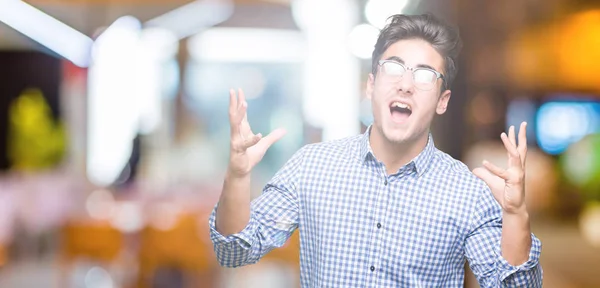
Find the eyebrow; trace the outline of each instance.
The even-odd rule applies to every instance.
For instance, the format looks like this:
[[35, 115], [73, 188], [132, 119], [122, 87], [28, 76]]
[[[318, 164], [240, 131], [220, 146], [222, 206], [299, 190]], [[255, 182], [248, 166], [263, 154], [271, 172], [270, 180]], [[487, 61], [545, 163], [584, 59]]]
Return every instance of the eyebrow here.
[[[391, 60], [396, 61], [400, 63], [405, 64], [405, 61], [402, 59], [396, 56], [391, 56], [386, 59], [387, 60]], [[419, 64], [414, 68], [427, 68], [432, 70], [437, 71], [436, 69], [429, 65], [425, 64]]]

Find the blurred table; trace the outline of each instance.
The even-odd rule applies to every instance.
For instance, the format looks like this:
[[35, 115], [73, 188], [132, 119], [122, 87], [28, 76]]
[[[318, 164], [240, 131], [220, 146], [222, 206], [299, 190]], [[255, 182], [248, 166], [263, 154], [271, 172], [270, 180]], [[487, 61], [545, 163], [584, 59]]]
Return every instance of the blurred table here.
[[583, 239], [576, 222], [565, 222], [554, 220], [539, 220], [532, 223], [532, 230], [542, 242], [542, 250], [541, 261], [544, 272], [544, 287], [559, 287], [563, 288], [576, 287], [600, 287], [600, 249], [594, 248]]

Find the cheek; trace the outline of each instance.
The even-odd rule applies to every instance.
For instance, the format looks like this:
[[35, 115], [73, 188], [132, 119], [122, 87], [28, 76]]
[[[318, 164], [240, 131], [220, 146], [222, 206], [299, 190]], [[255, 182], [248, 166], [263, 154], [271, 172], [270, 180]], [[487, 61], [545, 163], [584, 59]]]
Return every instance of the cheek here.
[[380, 82], [383, 80], [378, 80], [378, 82], [376, 82], [376, 84], [373, 89], [373, 92], [374, 96], [379, 95], [377, 96], [382, 96], [388, 93], [389, 93], [390, 87], [391, 85], [388, 83], [384, 83]]
[[421, 99], [428, 99], [424, 101], [419, 101], [417, 104], [419, 108], [417, 112], [416, 112], [419, 117], [422, 118], [428, 118], [433, 117], [436, 112], [438, 106], [438, 102], [437, 95], [415, 95], [415, 97], [419, 97]]
[[372, 101], [372, 111], [374, 115], [381, 115], [383, 111], [382, 106], [382, 105], [381, 101], [374, 98]]
[[421, 117], [425, 119], [431, 120], [437, 113], [437, 102], [428, 103], [428, 104], [426, 109], [422, 109], [421, 113]]
[[389, 113], [389, 108], [381, 99], [374, 97], [371, 102], [372, 107], [371, 108], [373, 117], [375, 121], [379, 122], [386, 118], [386, 113]]
[[373, 104], [378, 106], [385, 105], [389, 95], [390, 95], [390, 89], [385, 87], [383, 86], [385, 85], [376, 85], [373, 89], [372, 98]]
[[382, 97], [381, 93], [377, 90], [376, 89], [378, 88], [374, 88], [373, 92], [371, 96], [371, 103], [374, 110], [379, 108], [381, 105], [383, 101], [382, 102]]

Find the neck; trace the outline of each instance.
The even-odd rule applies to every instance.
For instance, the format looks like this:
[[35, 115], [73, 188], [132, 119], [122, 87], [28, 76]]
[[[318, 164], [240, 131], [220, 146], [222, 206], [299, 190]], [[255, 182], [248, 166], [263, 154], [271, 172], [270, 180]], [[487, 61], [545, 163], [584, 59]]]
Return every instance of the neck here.
[[373, 125], [369, 137], [369, 139], [374, 156], [385, 165], [387, 174], [393, 174], [420, 154], [425, 148], [428, 142], [429, 133], [424, 133], [415, 139], [412, 139], [401, 142], [392, 142], [387, 139], [380, 130]]

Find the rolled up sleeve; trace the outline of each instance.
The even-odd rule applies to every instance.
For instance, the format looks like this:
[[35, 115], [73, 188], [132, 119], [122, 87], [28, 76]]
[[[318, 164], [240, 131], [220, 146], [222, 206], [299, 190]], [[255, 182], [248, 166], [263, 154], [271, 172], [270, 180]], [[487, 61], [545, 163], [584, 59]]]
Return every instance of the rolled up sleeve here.
[[226, 236], [223, 235], [216, 230], [216, 214], [218, 207], [218, 202], [209, 218], [210, 237], [219, 263], [225, 267], [237, 267], [256, 263], [265, 255], [273, 249], [282, 246], [298, 227], [299, 213], [297, 192], [299, 179], [301, 175], [301, 167], [303, 154], [302, 149], [294, 154], [266, 185], [261, 195], [252, 201], [250, 219], [246, 227], [238, 233]]
[[225, 267], [235, 267], [242, 266], [246, 264], [250, 264], [249, 257], [252, 253], [252, 247], [257, 245], [253, 245], [257, 229], [257, 223], [252, 216], [247, 226], [239, 233], [233, 234], [228, 236], [224, 236], [216, 230], [215, 222], [218, 205], [214, 208], [209, 220], [210, 235], [217, 258], [220, 264]]
[[523, 264], [516, 266], [510, 264], [507, 260], [502, 257], [501, 248], [502, 222], [502, 209], [493, 197], [490, 190], [486, 190], [476, 205], [476, 210], [472, 218], [471, 226], [472, 228], [467, 237], [465, 247], [465, 255], [469, 263], [470, 267], [477, 279], [481, 287], [542, 287], [543, 271], [539, 261], [542, 245], [540, 240], [533, 234], [531, 234], [532, 243], [528, 260]]
[[[502, 287], [542, 287], [543, 272], [540, 264], [539, 263], [539, 258], [541, 254], [541, 242], [532, 232], [531, 236], [532, 244], [528, 260], [524, 263], [518, 266], [514, 266], [508, 263], [508, 261], [502, 257], [500, 249], [496, 251], [500, 271], [499, 280], [503, 283]], [[501, 247], [501, 243], [497, 243], [498, 247]]]

